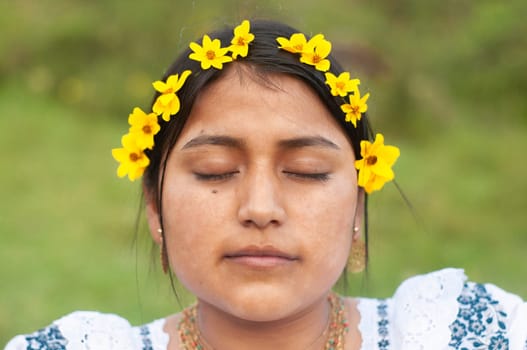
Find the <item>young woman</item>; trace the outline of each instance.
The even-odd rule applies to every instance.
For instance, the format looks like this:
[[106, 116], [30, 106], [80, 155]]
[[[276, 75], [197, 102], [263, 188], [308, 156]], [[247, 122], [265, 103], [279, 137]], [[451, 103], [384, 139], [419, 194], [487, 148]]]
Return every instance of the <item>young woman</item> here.
[[494, 286], [469, 283], [461, 270], [447, 269], [406, 280], [391, 299], [342, 298], [330, 291], [341, 275], [364, 264], [365, 197], [394, 178], [391, 168], [400, 153], [396, 147], [384, 145], [384, 137], [370, 131], [366, 115], [368, 94], [361, 95], [359, 81], [343, 70], [331, 55], [331, 44], [321, 34], [309, 38], [286, 25], [274, 22], [243, 22], [240, 26], [206, 35], [181, 54], [160, 81], [154, 82], [156, 93], [151, 114], [136, 108], [130, 116], [130, 131], [122, 138], [122, 147], [112, 151], [119, 163], [118, 175], [136, 179], [142, 175], [149, 226], [153, 238], [160, 248], [163, 268], [177, 277], [196, 297], [198, 302], [182, 312], [137, 328], [118, 316], [91, 312], [76, 312], [31, 335], [18, 336], [8, 344], [7, 349], [341, 349], [527, 349], [527, 304]]

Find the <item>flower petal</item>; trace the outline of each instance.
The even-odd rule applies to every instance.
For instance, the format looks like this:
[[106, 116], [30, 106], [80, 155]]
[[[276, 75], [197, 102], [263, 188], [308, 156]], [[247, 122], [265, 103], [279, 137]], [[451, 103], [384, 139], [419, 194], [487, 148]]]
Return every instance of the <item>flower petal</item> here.
[[176, 75], [176, 77], [178, 77], [176, 84], [173, 86], [174, 92], [179, 91], [184, 84], [187, 78], [190, 76], [191, 72], [190, 70], [185, 70], [180, 76]]
[[191, 42], [189, 45], [189, 47], [193, 52], [197, 54], [201, 54], [203, 50], [202, 46], [194, 42]]
[[315, 67], [318, 70], [323, 72], [327, 72], [329, 70], [330, 66], [330, 61], [326, 59], [324, 59], [316, 64]]
[[326, 57], [330, 54], [332, 46], [331, 42], [323, 39], [318, 42], [316, 47], [315, 50], [321, 57]]
[[242, 36], [249, 32], [250, 28], [250, 22], [247, 20], [243, 20], [241, 24], [236, 27], [235, 26], [234, 32], [235, 36]]
[[152, 84], [155, 90], [161, 93], [166, 92], [164, 91], [168, 90], [168, 87], [164, 82], [160, 81], [156, 81], [152, 83]]
[[373, 174], [386, 178], [388, 180], [390, 180], [394, 178], [394, 174], [389, 164], [386, 163], [383, 159], [378, 157], [376, 162], [371, 168]]
[[379, 151], [379, 156], [386, 161], [389, 166], [392, 166], [396, 161], [400, 155], [400, 151], [398, 147], [392, 146], [385, 146]]

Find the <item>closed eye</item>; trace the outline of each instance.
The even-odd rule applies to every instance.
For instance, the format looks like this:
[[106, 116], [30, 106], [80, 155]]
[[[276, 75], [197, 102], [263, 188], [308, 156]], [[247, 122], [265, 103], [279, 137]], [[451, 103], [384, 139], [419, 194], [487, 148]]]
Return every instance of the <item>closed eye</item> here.
[[233, 177], [240, 172], [238, 171], [233, 171], [231, 172], [216, 174], [201, 173], [195, 172], [194, 173], [195, 178], [200, 181], [219, 181], [226, 180]]
[[329, 180], [331, 174], [327, 173], [306, 173], [287, 171], [283, 171], [283, 173], [290, 177], [308, 180], [325, 181]]

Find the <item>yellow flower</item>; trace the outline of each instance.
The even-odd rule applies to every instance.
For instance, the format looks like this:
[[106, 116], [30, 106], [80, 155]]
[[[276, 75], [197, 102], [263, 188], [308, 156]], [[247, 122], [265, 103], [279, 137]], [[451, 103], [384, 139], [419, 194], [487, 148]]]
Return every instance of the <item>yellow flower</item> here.
[[205, 70], [210, 68], [212, 66], [218, 69], [222, 69], [224, 63], [230, 62], [232, 61], [232, 57], [226, 55], [229, 50], [229, 47], [221, 48], [221, 41], [218, 39], [211, 40], [209, 36], [205, 34], [202, 41], [202, 46], [192, 41], [189, 46], [193, 51], [188, 58], [201, 62], [201, 68]]
[[191, 70], [186, 70], [179, 76], [178, 74], [169, 76], [167, 79], [166, 83], [161, 81], [156, 81], [152, 84], [155, 90], [161, 93], [156, 100], [152, 108], [154, 112], [158, 115], [162, 114], [162, 120], [169, 121], [171, 115], [177, 114], [180, 108], [180, 102], [176, 92], [180, 90], [186, 80], [191, 73]]
[[332, 45], [329, 41], [325, 40], [323, 34], [317, 34], [309, 40], [304, 49], [301, 55], [300, 61], [307, 64], [315, 66], [317, 70], [325, 72], [329, 70], [330, 66], [330, 61], [326, 57], [330, 54]]
[[133, 134], [136, 139], [137, 146], [142, 149], [152, 149], [154, 145], [154, 135], [158, 133], [160, 129], [157, 116], [155, 113], [151, 113], [147, 114], [139, 108], [137, 106], [130, 115], [128, 121], [131, 126], [129, 130], [130, 133]]
[[128, 174], [129, 179], [133, 181], [143, 175], [145, 168], [149, 166], [150, 161], [141, 148], [137, 144], [137, 140], [134, 134], [127, 134], [122, 137], [122, 148], [112, 149], [112, 155], [120, 164], [117, 170], [117, 175], [122, 178]]
[[354, 93], [349, 95], [349, 103], [341, 105], [341, 110], [346, 113], [345, 122], [352, 122], [355, 127], [357, 127], [357, 121], [361, 119], [362, 113], [366, 112], [368, 107], [366, 102], [369, 97], [369, 92], [361, 98], [359, 90], [357, 86], [354, 90]]
[[254, 34], [249, 32], [250, 28], [250, 23], [248, 20], [244, 20], [241, 24], [234, 29], [234, 36], [231, 42], [230, 50], [232, 53], [232, 58], [236, 59], [239, 54], [242, 57], [246, 57], [248, 53], [249, 43], [254, 40]]
[[331, 90], [331, 94], [334, 96], [339, 96], [344, 97], [356, 89], [360, 83], [360, 79], [350, 79], [350, 72], [345, 72], [341, 73], [338, 77], [328, 71], [325, 75], [326, 79], [326, 84], [330, 86]]
[[364, 188], [367, 193], [379, 190], [383, 187], [385, 183], [393, 180], [394, 176], [393, 170], [391, 169], [400, 154], [399, 147], [384, 145], [384, 138], [382, 134], [377, 133], [373, 144], [366, 140], [361, 141], [360, 146], [362, 159], [355, 161], [355, 166], [358, 171], [358, 185]]
[[279, 37], [275, 40], [280, 44], [279, 48], [292, 53], [302, 53], [307, 43], [305, 35], [301, 33], [296, 33], [292, 35], [289, 39], [283, 37]]

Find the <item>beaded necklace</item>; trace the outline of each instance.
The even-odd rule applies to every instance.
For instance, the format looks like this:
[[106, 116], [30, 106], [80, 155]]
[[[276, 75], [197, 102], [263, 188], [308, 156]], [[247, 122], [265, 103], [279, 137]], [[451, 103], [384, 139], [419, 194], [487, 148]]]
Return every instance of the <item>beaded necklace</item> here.
[[[344, 310], [344, 300], [339, 296], [331, 292], [328, 297], [328, 301], [330, 305], [330, 315], [327, 327], [319, 337], [327, 335], [327, 340], [324, 346], [324, 350], [344, 350], [344, 338], [349, 329]], [[178, 328], [180, 339], [181, 349], [186, 350], [214, 350], [214, 348], [208, 344], [202, 335], [197, 325], [197, 304], [193, 305], [182, 312], [182, 317], [179, 323]]]

